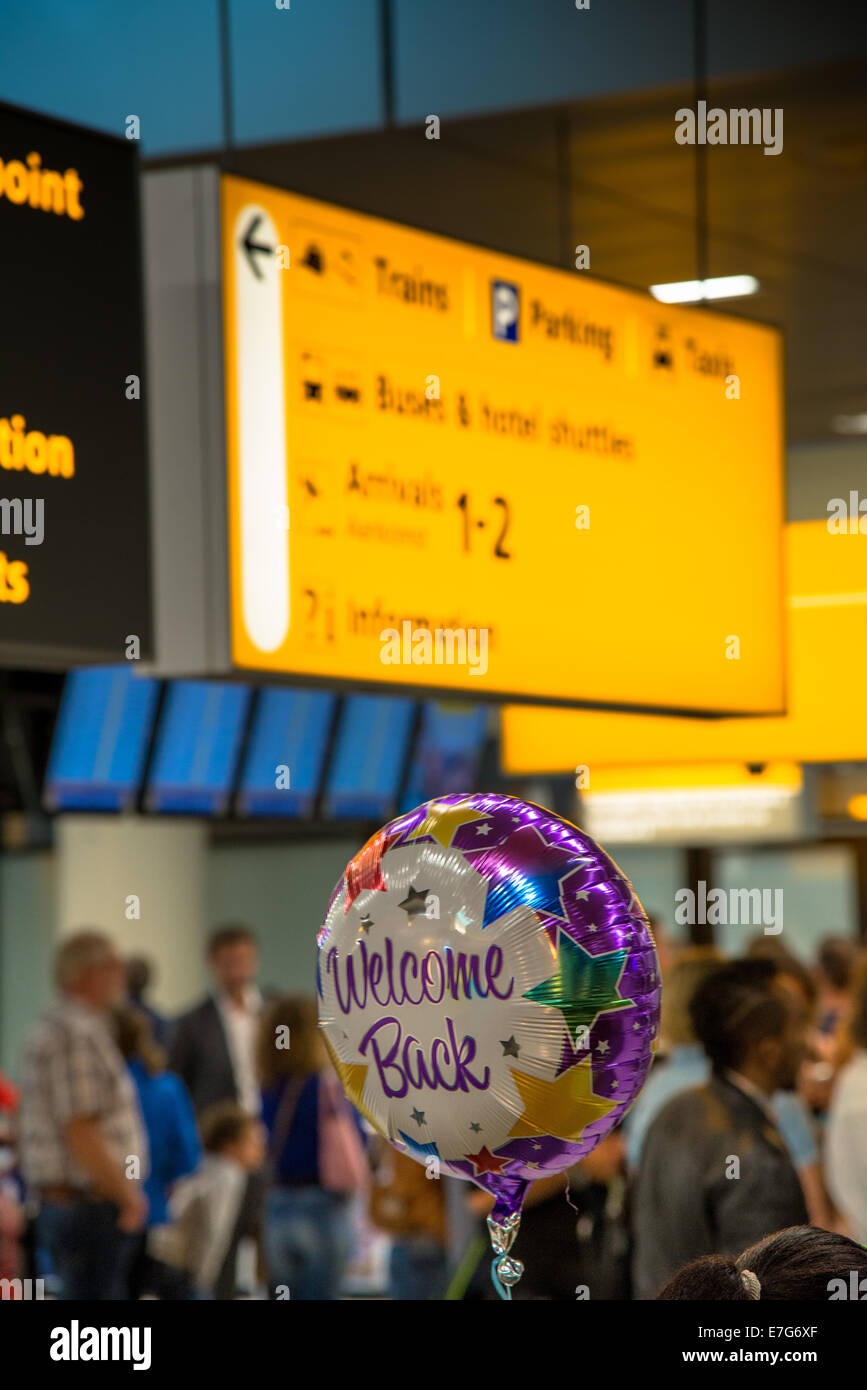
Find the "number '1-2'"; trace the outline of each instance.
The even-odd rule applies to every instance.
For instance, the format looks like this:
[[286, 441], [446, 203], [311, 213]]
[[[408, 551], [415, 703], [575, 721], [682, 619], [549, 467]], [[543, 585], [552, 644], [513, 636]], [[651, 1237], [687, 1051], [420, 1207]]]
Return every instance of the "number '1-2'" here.
[[[508, 500], [501, 496], [497, 496], [492, 499], [493, 504], [502, 510], [502, 522], [494, 546], [493, 554], [497, 558], [507, 559], [511, 558], [511, 553], [505, 548], [504, 543], [510, 524], [510, 510]], [[470, 551], [471, 530], [473, 523], [470, 513], [469, 493], [464, 492], [458, 499], [456, 505], [462, 510], [464, 523], [463, 532], [463, 547], [466, 552]], [[484, 529], [486, 525], [485, 520], [480, 518], [475, 521], [475, 526], [479, 529]]]

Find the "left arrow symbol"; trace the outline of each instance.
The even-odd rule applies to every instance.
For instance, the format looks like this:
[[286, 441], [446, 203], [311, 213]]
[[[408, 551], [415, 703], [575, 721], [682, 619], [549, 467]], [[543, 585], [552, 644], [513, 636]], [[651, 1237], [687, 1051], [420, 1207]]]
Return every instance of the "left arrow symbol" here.
[[254, 236], [262, 220], [261, 214], [255, 214], [247, 226], [241, 244], [246, 255], [247, 261], [257, 279], [264, 278], [256, 260], [256, 253], [260, 253], [273, 256], [274, 248], [255, 241]]

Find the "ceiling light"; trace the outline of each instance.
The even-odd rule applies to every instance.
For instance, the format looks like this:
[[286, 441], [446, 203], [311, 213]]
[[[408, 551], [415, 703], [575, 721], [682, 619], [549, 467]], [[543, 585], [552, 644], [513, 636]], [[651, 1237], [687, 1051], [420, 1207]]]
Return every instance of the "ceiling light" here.
[[760, 287], [757, 278], [747, 275], [710, 278], [706, 280], [695, 280], [654, 285], [650, 286], [650, 293], [658, 300], [665, 303], [686, 303], [747, 296], [757, 293]]
[[832, 429], [837, 433], [849, 435], [867, 434], [867, 413], [840, 415], [833, 417], [831, 424]]

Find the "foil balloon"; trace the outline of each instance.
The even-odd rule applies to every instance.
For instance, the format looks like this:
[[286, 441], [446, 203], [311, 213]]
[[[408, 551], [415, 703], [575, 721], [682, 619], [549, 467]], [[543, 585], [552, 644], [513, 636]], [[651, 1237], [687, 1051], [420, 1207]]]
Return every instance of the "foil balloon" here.
[[432, 1172], [472, 1180], [496, 1199], [489, 1225], [494, 1253], [494, 1281], [504, 1298], [521, 1273], [520, 1263], [509, 1256], [528, 1184], [578, 1163], [616, 1126], [636, 1098], [650, 1066], [658, 1029], [661, 975], [647, 918], [628, 880], [592, 838], [544, 808], [496, 794], [446, 795], [390, 822], [351, 860], [334, 892], [318, 938], [317, 968], [320, 1026], [346, 1094], [377, 1131]]

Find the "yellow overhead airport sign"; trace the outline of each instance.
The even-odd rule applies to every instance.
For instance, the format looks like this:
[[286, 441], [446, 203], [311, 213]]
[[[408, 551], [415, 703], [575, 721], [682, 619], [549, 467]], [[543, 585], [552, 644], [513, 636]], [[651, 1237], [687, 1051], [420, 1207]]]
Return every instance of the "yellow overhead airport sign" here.
[[785, 530], [788, 568], [788, 714], [784, 717], [730, 719], [710, 721], [569, 710], [540, 711], [513, 706], [502, 711], [502, 757], [505, 770], [513, 774], [588, 770], [591, 790], [594, 769], [619, 765], [735, 761], [751, 763], [790, 760], [800, 763], [867, 760], [867, 724], [864, 693], [867, 688], [867, 534], [829, 532], [827, 521], [791, 524]]
[[781, 549], [782, 473], [781, 341], [776, 331], [718, 314], [657, 304], [648, 296], [459, 243], [227, 176], [222, 179], [222, 215], [232, 656], [237, 667], [292, 676], [454, 690], [477, 695], [702, 711], [769, 712], [783, 708]]

